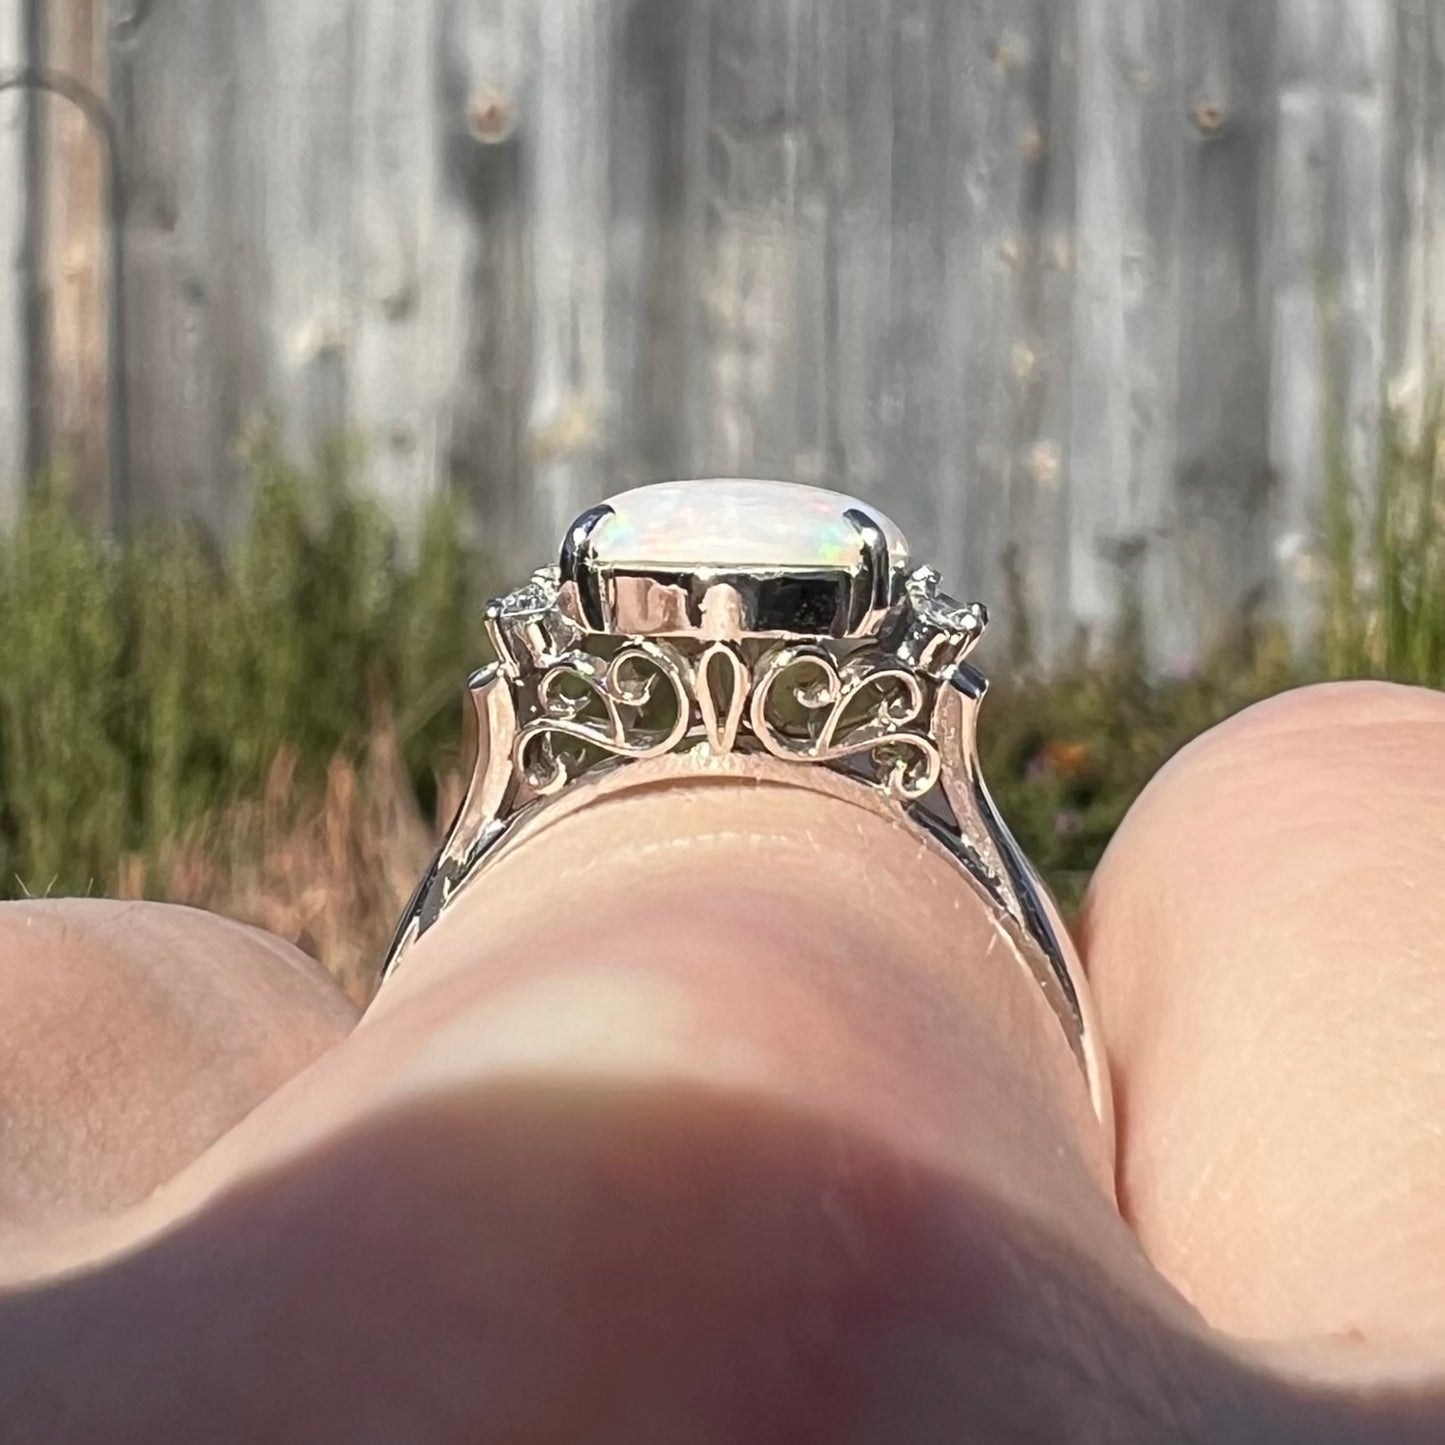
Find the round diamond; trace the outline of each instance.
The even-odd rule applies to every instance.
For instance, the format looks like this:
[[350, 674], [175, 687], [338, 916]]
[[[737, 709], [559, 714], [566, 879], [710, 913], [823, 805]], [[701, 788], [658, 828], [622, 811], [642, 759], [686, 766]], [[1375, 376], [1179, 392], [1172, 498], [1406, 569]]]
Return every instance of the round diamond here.
[[987, 624], [987, 612], [981, 603], [962, 603], [938, 590], [936, 577], [930, 574], [911, 579], [907, 588], [908, 597], [915, 618], [926, 626], [944, 633], [962, 636], [983, 631]]

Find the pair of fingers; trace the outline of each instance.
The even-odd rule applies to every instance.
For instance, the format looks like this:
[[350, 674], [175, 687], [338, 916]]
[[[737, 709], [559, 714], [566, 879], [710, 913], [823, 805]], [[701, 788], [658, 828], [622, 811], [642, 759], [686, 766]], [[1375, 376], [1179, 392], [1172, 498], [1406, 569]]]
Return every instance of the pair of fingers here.
[[505, 856], [417, 948], [361, 1024], [317, 970], [275, 941], [196, 914], [117, 905], [27, 904], [4, 917], [0, 1004], [0, 1414], [12, 1439], [743, 1440], [1431, 1440], [1445, 1430], [1445, 894], [1445, 700], [1423, 691], [1363, 686], [1306, 691], [1263, 705], [1202, 739], [1167, 768], [1132, 812], [1092, 886], [1081, 939], [1114, 1073], [1120, 1148], [1115, 1176], [1058, 1026], [953, 868], [876, 815], [784, 785], [674, 786], [585, 809]]

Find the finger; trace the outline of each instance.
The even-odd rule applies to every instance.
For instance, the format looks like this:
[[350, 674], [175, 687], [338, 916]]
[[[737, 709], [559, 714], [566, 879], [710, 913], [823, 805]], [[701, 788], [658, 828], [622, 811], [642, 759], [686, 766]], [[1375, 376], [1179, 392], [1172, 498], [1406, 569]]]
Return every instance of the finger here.
[[[1080, 1071], [1052, 1014], [988, 910], [951, 862], [883, 815], [793, 788], [702, 785], [628, 795], [581, 813], [500, 857], [417, 945], [347, 1044], [308, 1076], [304, 1114], [329, 1126], [430, 1084], [465, 1083], [515, 1068], [644, 1076], [680, 1074], [700, 1084], [764, 1088], [810, 1104], [863, 1111], [882, 1126], [942, 1140], [956, 1154], [960, 1094], [983, 1088], [980, 1057], [1006, 1070], [988, 1086], [1012, 1097], [1019, 1077], [1031, 1108], [1042, 1111], [1051, 1145], [1067, 1137], [1069, 1161], [1106, 1203], [1110, 1174]], [[269, 1114], [225, 1141], [227, 1152], [267, 1147]], [[970, 1117], [969, 1134], [992, 1127], [997, 1112]], [[999, 1147], [1016, 1147], [1012, 1129], [1003, 1128]]]
[[317, 965], [289, 945], [255, 930], [187, 909], [86, 899], [11, 903], [0, 907], [0, 1224], [15, 1226], [113, 1211], [142, 1198], [187, 1163], [286, 1079], [350, 1031], [355, 1011]]
[[1259, 706], [1203, 737], [1165, 769], [1131, 812], [1098, 872], [1085, 912], [1088, 965], [1112, 1059], [1119, 1108], [1121, 1201], [1151, 1257], [1211, 1319], [1226, 1329], [1262, 1336], [1332, 1335], [1377, 1343], [1445, 1335], [1445, 892], [1445, 698], [1431, 692], [1373, 685], [1308, 689]]
[[[493, 866], [422, 941], [364, 1026], [259, 1108], [110, 1240], [108, 1257], [50, 1262], [51, 1281], [0, 1307], [0, 1410], [36, 1439], [550, 1439], [706, 1441], [1037, 1439], [1312, 1439], [1310, 1410], [1210, 1341], [1142, 1260], [1113, 1208], [1088, 1097], [1052, 1016], [961, 875], [893, 822], [790, 788], [693, 787], [621, 799], [579, 814]], [[64, 1374], [79, 1340], [89, 1368], [81, 1391]], [[238, 1360], [267, 1388], [236, 1392]], [[126, 1327], [142, 1300], [147, 1332]]]

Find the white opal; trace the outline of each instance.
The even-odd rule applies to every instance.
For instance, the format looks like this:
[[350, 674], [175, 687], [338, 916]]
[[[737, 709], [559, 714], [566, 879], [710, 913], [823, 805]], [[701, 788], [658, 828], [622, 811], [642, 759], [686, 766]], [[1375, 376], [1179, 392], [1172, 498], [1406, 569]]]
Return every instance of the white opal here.
[[708, 569], [716, 572], [766, 570], [809, 572], [855, 568], [864, 549], [858, 531], [845, 514], [854, 509], [870, 517], [886, 539], [893, 573], [907, 565], [908, 545], [898, 526], [868, 505], [847, 495], [792, 483], [739, 479], [666, 482], [626, 491], [607, 500], [613, 511], [589, 534], [593, 564], [603, 571], [678, 572]]

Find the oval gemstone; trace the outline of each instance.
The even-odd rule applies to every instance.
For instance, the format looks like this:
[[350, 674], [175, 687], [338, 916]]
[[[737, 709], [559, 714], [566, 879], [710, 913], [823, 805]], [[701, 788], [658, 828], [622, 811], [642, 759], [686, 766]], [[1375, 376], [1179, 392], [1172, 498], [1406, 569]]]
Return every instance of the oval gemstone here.
[[863, 513], [882, 533], [888, 543], [890, 570], [895, 574], [907, 564], [908, 545], [899, 527], [876, 510], [852, 496], [794, 483], [744, 479], [669, 481], [622, 492], [606, 501], [614, 512], [600, 521], [590, 534], [591, 561], [600, 570], [649, 572], [728, 571], [811, 572], [855, 569], [866, 551], [860, 532], [846, 514], [851, 510]]

